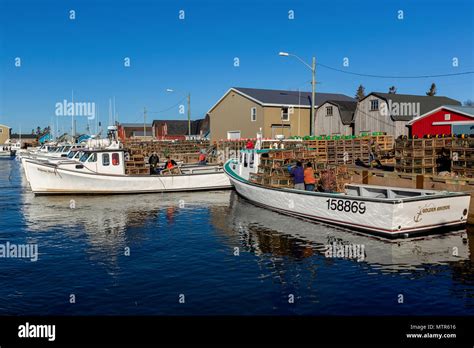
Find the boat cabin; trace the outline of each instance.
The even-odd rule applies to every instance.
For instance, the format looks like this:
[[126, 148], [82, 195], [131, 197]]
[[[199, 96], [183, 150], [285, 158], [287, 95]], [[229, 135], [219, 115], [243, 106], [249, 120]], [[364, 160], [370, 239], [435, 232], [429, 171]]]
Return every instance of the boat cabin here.
[[61, 166], [65, 168], [72, 166], [76, 170], [88, 172], [93, 172], [102, 174], [125, 175], [124, 150], [119, 149], [109, 150], [104, 149], [96, 150], [82, 149], [84, 150], [78, 151], [73, 155], [72, 159], [76, 159], [78, 155], [80, 163], [68, 163]]

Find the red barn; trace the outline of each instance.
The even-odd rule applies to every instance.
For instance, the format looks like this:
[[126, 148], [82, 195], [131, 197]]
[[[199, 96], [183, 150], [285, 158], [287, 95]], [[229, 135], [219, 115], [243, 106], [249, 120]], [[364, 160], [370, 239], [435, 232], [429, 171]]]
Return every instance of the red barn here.
[[407, 125], [411, 129], [409, 134], [413, 137], [416, 136], [420, 138], [426, 135], [457, 134], [474, 134], [474, 107], [470, 106], [445, 105], [437, 108], [411, 120]]

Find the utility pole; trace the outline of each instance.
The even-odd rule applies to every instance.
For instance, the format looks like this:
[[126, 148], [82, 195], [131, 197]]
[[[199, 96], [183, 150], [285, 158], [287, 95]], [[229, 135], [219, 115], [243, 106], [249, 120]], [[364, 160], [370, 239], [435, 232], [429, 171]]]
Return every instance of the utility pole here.
[[310, 131], [310, 135], [313, 136], [315, 135], [315, 98], [316, 78], [316, 59], [314, 56], [312, 59], [312, 88], [311, 109], [311, 120]]
[[144, 138], [146, 135], [146, 118], [147, 112], [146, 107], [144, 107]]
[[188, 125], [188, 131], [189, 141], [191, 134], [191, 95], [192, 94], [188, 93], [187, 102], [188, 103], [187, 107]]

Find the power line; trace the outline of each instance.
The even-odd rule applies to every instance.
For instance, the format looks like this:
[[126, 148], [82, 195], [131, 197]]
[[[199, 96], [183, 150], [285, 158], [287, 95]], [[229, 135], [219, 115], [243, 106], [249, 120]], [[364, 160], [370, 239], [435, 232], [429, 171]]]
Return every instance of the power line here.
[[156, 114], [168, 111], [174, 108], [184, 101], [185, 98], [187, 98], [187, 96], [184, 96], [182, 99], [172, 106], [168, 108], [158, 111], [153, 111], [148, 113], [152, 113]]
[[366, 77], [379, 78], [403, 79], [405, 79], [429, 78], [442, 77], [455, 76], [473, 74], [474, 74], [474, 71], [461, 72], [457, 73], [440, 74], [430, 75], [423, 75], [401, 76], [380, 75], [356, 73], [332, 67], [319, 63], [317, 65], [331, 70], [336, 71], [347, 74]]

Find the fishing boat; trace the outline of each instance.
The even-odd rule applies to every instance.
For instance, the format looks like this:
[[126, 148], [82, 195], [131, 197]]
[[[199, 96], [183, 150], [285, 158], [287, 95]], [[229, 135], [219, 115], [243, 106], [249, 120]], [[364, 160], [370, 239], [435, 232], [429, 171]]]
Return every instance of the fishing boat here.
[[172, 169], [164, 170], [158, 175], [137, 175], [125, 174], [125, 149], [95, 149], [93, 150], [83, 150], [78, 162], [74, 160], [67, 160], [53, 163], [26, 158], [22, 159], [26, 175], [32, 191], [37, 195], [48, 194], [114, 194], [137, 193], [212, 190], [231, 188], [230, 181], [223, 171], [222, 167], [217, 165], [181, 165]]
[[242, 150], [237, 159], [229, 159], [224, 166], [224, 171], [236, 189], [237, 193], [255, 204], [281, 213], [321, 222], [390, 238], [401, 238], [424, 233], [437, 233], [462, 228], [466, 224], [470, 201], [470, 193], [453, 192], [400, 188], [392, 188], [370, 185], [346, 184], [343, 192], [318, 192], [266, 186], [252, 182], [250, 178], [251, 174], [256, 172], [262, 156], [272, 150], [261, 150], [258, 141], [256, 148], [251, 150]]
[[16, 150], [13, 149], [9, 146], [3, 145], [1, 146], [0, 147], [0, 159], [11, 159], [15, 158], [16, 154]]

